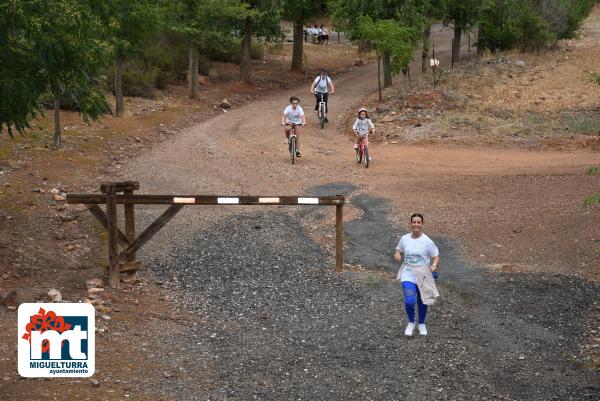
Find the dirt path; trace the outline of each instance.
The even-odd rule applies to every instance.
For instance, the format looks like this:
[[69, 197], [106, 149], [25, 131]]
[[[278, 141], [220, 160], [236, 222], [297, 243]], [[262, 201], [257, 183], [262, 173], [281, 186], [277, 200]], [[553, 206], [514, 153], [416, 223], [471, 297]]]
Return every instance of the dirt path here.
[[[595, 277], [599, 261], [589, 251], [596, 238], [600, 217], [579, 207], [594, 181], [584, 175], [585, 167], [598, 161], [595, 153], [424, 146], [372, 145], [373, 165], [367, 170], [354, 164], [351, 137], [341, 131], [347, 117], [363, 99], [375, 90], [376, 66], [370, 65], [336, 78], [337, 93], [332, 97], [329, 127], [318, 129], [307, 86], [244, 106], [189, 129], [134, 162], [124, 175], [140, 181], [144, 192], [190, 194], [295, 194], [346, 191], [350, 196], [350, 217], [359, 219], [347, 223], [347, 263], [392, 273], [391, 250], [411, 211], [423, 211], [427, 217], [428, 230], [441, 245], [445, 272], [439, 282], [446, 298], [432, 316], [432, 335], [425, 344], [402, 343], [398, 284], [386, 282], [376, 289], [355, 289], [355, 280], [344, 280], [330, 288], [330, 272], [322, 271], [315, 278], [312, 266], [325, 263], [312, 240], [328, 248], [331, 216], [328, 211], [271, 210], [245, 215], [254, 209], [187, 208], [140, 255], [153, 262], [149, 271], [168, 282], [182, 309], [197, 310], [205, 323], [191, 330], [172, 328], [167, 337], [159, 337], [172, 349], [182, 349], [196, 338], [202, 339], [193, 350], [204, 357], [198, 364], [171, 352], [171, 371], [185, 365], [188, 373], [153, 389], [160, 393], [172, 393], [184, 398], [201, 395], [213, 399], [277, 399], [293, 397], [316, 399], [327, 390], [318, 383], [326, 383], [334, 399], [388, 399], [412, 395], [416, 400], [432, 399], [428, 390], [436, 388], [438, 399], [464, 399], [469, 396], [527, 400], [556, 399], [591, 400], [600, 397], [599, 377], [586, 368], [579, 350], [596, 328], [594, 296], [598, 286], [572, 276]], [[290, 95], [300, 96], [309, 121], [302, 138], [303, 156], [295, 166], [290, 165], [279, 122], [280, 114]], [[311, 236], [294, 258], [292, 277], [313, 285], [295, 285], [293, 279], [272, 269], [282, 263], [280, 239], [298, 232], [299, 223]], [[340, 324], [330, 333], [332, 311], [326, 306], [329, 292], [349, 303], [354, 296], [358, 306], [333, 319]], [[397, 370], [406, 368], [408, 382], [392, 384]], [[329, 374], [325, 367], [342, 366], [346, 375]], [[348, 336], [341, 344], [324, 340], [330, 335]], [[361, 316], [372, 316], [367, 325], [354, 325]], [[315, 370], [315, 380], [305, 381], [303, 372]], [[253, 234], [264, 225], [267, 229], [266, 238]], [[404, 354], [424, 356], [405, 361]], [[253, 300], [251, 305], [239, 301], [241, 296]], [[269, 330], [271, 341], [266, 341], [262, 330]], [[145, 220], [158, 212], [142, 212]], [[202, 376], [202, 383], [188, 379]]]

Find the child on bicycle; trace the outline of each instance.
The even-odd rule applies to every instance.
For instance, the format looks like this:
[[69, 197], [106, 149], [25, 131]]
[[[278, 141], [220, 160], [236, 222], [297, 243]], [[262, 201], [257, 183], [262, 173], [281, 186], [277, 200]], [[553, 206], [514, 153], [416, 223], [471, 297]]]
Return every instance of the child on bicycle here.
[[296, 157], [301, 157], [299, 146], [299, 138], [301, 131], [301, 126], [305, 124], [305, 117], [304, 112], [302, 108], [299, 104], [299, 98], [293, 95], [290, 99], [290, 104], [284, 109], [281, 122], [282, 126], [285, 126], [285, 134], [286, 138], [284, 142], [286, 144], [288, 144], [290, 133], [291, 133], [292, 125], [296, 126], [295, 130], [296, 138]]
[[325, 104], [325, 114], [324, 118], [325, 122], [328, 122], [327, 116], [328, 108], [328, 98], [329, 94], [334, 95], [335, 88], [331, 79], [325, 70], [321, 70], [320, 75], [316, 77], [311, 85], [310, 91], [315, 95], [316, 99], [315, 111], [319, 111], [319, 104], [322, 100]]
[[353, 126], [353, 130], [357, 136], [357, 140], [354, 146], [355, 149], [359, 149], [361, 142], [367, 137], [370, 132], [374, 132], [375, 128], [373, 123], [368, 117], [367, 109], [363, 107], [358, 110], [358, 116]]

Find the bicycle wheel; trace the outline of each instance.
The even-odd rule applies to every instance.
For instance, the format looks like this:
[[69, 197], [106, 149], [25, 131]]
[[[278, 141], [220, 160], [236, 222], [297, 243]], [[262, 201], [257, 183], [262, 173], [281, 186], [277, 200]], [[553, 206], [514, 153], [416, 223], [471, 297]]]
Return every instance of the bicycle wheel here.
[[296, 138], [295, 136], [291, 136], [290, 141], [290, 146], [291, 160], [293, 165], [295, 164], [296, 152]]
[[324, 103], [321, 102], [319, 107], [320, 109], [320, 124], [322, 130], [324, 128], [325, 120], [325, 110]]
[[360, 145], [356, 150], [356, 159], [358, 164], [360, 164], [362, 160], [362, 151]]
[[365, 167], [368, 168], [369, 166], [369, 160], [368, 145], [365, 145], [364, 147], [364, 151], [363, 160]]

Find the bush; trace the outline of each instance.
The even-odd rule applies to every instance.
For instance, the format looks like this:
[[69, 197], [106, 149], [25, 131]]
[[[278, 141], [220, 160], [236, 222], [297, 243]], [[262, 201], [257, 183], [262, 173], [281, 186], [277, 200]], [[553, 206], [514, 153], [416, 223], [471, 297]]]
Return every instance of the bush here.
[[137, 63], [123, 65], [122, 76], [123, 92], [124, 96], [136, 96], [146, 98], [152, 98], [154, 95], [154, 90], [156, 87], [157, 78], [161, 70], [156, 67], [152, 67], [149, 69], [144, 69]]
[[477, 44], [479, 50], [489, 50], [493, 51], [502, 50], [518, 47], [523, 51], [538, 50], [554, 44], [557, 39], [569, 38], [574, 36], [582, 23], [591, 10], [595, 0], [491, 0], [484, 9], [482, 18], [479, 24], [479, 38]]
[[493, 52], [500, 50], [506, 50], [514, 47], [519, 40], [520, 35], [519, 24], [519, 15], [518, 0], [495, 0], [490, 5], [483, 13], [482, 19], [479, 26], [479, 31], [478, 40], [476, 44], [479, 50], [489, 50]]
[[256, 42], [252, 42], [251, 47], [251, 59], [256, 60], [262, 60], [264, 57], [264, 47], [262, 43]]
[[542, 17], [529, 7], [526, 5], [522, 5], [518, 23], [520, 35], [519, 42], [519, 48], [524, 51], [529, 51], [541, 49], [556, 41], [556, 37], [549, 29], [547, 22]]

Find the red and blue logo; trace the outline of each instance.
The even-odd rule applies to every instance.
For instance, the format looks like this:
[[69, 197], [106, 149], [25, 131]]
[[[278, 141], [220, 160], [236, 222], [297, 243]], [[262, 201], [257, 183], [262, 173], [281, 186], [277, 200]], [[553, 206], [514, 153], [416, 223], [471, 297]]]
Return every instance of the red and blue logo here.
[[95, 312], [92, 305], [83, 303], [62, 303], [58, 304], [21, 304], [18, 313], [19, 337], [19, 373], [25, 377], [88, 377], [93, 375], [95, 367]]

